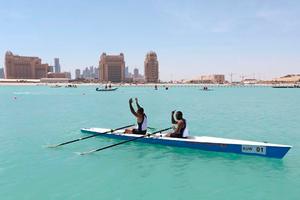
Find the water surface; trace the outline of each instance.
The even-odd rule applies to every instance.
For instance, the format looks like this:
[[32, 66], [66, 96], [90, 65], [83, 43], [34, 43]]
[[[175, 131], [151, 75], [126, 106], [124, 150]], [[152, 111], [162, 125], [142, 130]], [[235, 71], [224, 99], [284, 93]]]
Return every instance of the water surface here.
[[[216, 88], [212, 91], [205, 92], [195, 88], [171, 88], [167, 91], [161, 89], [156, 91], [152, 88], [120, 88], [114, 92], [96, 92], [95, 87], [81, 86], [77, 88], [51, 88], [43, 86], [0, 86], [0, 197], [7, 200], [14, 199], [135, 199], [232, 199], [299, 199], [300, 177], [300, 161], [299, 157], [300, 139], [300, 103], [300, 89], [246, 88]], [[183, 111], [192, 135], [204, 135], [272, 142], [293, 145], [292, 149], [282, 160], [222, 153], [208, 152], [197, 150], [143, 144], [135, 142], [102, 151], [92, 155], [80, 156], [75, 153], [105, 146], [119, 141], [101, 137], [93, 138], [56, 149], [44, 148], [46, 144], [61, 142], [84, 136], [79, 129], [85, 127], [103, 127], [114, 128], [127, 125], [135, 121], [128, 109], [128, 101], [129, 97], [138, 97], [148, 116], [149, 127], [164, 128], [170, 126], [170, 112], [175, 109]]]

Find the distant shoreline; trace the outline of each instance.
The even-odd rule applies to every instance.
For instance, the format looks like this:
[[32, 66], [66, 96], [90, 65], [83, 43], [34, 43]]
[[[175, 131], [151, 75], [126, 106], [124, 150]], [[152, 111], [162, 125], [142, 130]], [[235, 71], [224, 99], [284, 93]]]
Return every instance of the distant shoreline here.
[[[293, 86], [294, 84], [289, 83], [283, 84], [213, 84], [193, 83], [159, 83], [133, 84], [123, 83], [125, 84], [115, 83], [111, 83], [111, 86], [114, 87], [155, 87], [155, 85], [158, 87], [205, 87], [203, 86], [212, 87], [271, 87], [277, 85]], [[108, 84], [100, 83], [32, 83], [20, 82], [18, 83], [14, 82], [8, 83], [10, 82], [0, 82], [0, 87], [3, 86], [49, 86], [49, 87], [58, 85], [63, 87], [68, 85], [87, 86], [103, 87]]]

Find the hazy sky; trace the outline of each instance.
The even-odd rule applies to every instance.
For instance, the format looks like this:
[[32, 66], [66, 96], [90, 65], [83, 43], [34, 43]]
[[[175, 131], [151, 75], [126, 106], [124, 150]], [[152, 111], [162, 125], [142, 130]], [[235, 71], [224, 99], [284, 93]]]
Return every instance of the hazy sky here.
[[0, 50], [1, 60], [0, 65], [4, 66], [4, 56], [7, 49], [18, 55], [38, 56], [46, 63], [53, 64], [53, 57], [60, 57], [62, 69], [73, 73], [74, 69], [92, 65], [97, 66], [100, 54], [104, 52], [111, 54], [125, 53], [125, 64], [132, 69], [136, 67], [143, 71], [143, 64], [146, 53], [151, 50], [157, 51], [160, 67], [160, 76], [161, 80], [192, 78], [202, 74], [223, 73], [229, 78], [228, 73], [234, 73], [234, 79], [239, 79], [242, 74], [249, 77], [264, 78], [270, 78], [290, 73], [300, 73], [300, 0], [192, 0], [188, 1], [174, 0], [78, 0], [0, 0]]

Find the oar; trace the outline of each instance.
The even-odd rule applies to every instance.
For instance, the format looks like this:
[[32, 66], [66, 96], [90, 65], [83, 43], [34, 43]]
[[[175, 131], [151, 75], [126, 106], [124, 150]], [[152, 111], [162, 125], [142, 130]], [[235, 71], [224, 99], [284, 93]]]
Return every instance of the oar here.
[[152, 127], [147, 127], [148, 129], [154, 131], [152, 130], [156, 130], [156, 128]]
[[94, 137], [100, 135], [112, 132], [114, 132], [118, 130], [124, 129], [135, 125], [133, 124], [131, 125], [129, 125], [122, 127], [114, 129], [112, 129], [108, 131], [100, 133], [98, 133], [88, 136], [80, 138], [65, 142], [53, 145], [50, 145], [46, 147], [53, 148], [61, 146], [72, 143], [83, 140]]
[[143, 138], [148, 137], [157, 133], [160, 133], [170, 129], [172, 129], [172, 127], [168, 127], [170, 128], [161, 129], [163, 130], [156, 131], [152, 133], [148, 134], [138, 137], [132, 139], [117, 143], [107, 146], [97, 149], [92, 150], [90, 151], [79, 153], [81, 155], [89, 154], [92, 153], [106, 149], [116, 146], [127, 143], [133, 141]]

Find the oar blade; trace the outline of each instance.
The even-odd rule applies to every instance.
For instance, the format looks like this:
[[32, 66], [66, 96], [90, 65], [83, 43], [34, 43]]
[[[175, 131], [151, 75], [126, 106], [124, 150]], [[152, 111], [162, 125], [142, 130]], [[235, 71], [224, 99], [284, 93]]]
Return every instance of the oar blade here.
[[79, 155], [85, 155], [90, 154], [95, 152], [95, 150], [90, 150], [92, 151], [83, 152], [79, 152]]
[[48, 148], [54, 148], [58, 147], [58, 145], [50, 144], [51, 145], [46, 145], [43, 147]]

